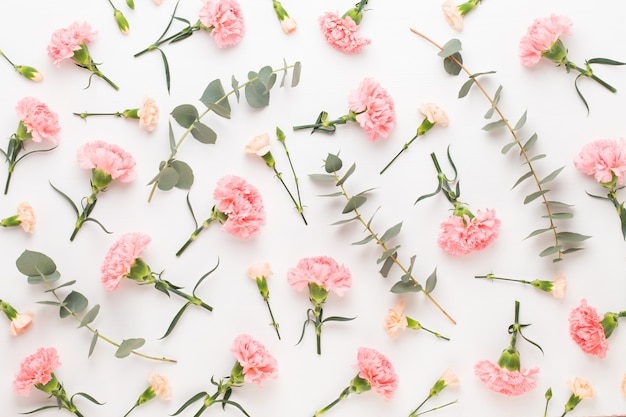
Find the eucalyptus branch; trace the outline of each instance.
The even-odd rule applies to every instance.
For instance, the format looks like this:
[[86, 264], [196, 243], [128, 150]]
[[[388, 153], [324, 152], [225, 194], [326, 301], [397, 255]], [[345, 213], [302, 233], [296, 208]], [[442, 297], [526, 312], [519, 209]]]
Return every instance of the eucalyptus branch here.
[[[498, 106], [499, 91], [492, 97], [478, 79], [478, 75], [483, 75], [488, 73], [472, 73], [463, 64], [457, 51], [448, 55], [444, 58], [450, 61], [457, 67], [468, 75], [469, 79], [459, 93], [459, 97], [463, 97], [472, 85], [476, 86], [485, 97], [491, 106], [490, 110], [496, 113], [500, 120], [490, 123], [482, 129], [487, 130], [502, 126], [506, 128], [514, 141], [510, 144], [519, 147], [520, 156], [522, 156], [529, 171], [517, 181], [514, 187], [528, 178], [532, 178], [538, 191], [527, 196], [523, 203], [526, 204], [539, 197], [546, 211], [546, 215], [542, 217], [547, 219], [549, 227], [533, 231], [527, 238], [549, 231], [553, 235], [554, 244], [541, 252], [540, 256], [556, 255], [552, 262], [561, 261], [564, 254], [576, 251], [583, 248], [572, 248], [564, 249], [563, 242], [579, 242], [588, 238], [589, 236], [568, 232], [558, 232], [555, 220], [574, 217], [572, 213], [558, 213], [553, 211], [553, 206], [566, 204], [548, 200], [547, 194], [550, 190], [543, 185], [556, 177], [562, 168], [557, 169], [545, 178], [540, 178], [532, 162], [540, 157], [531, 157], [528, 151], [537, 138], [535, 134], [524, 143], [520, 138], [517, 132], [522, 127], [526, 120], [526, 112], [520, 119], [514, 127], [509, 121]], [[446, 54], [445, 48], [412, 27], [410, 30], [440, 50], [442, 54]], [[510, 149], [508, 145], [503, 150], [503, 154]]]

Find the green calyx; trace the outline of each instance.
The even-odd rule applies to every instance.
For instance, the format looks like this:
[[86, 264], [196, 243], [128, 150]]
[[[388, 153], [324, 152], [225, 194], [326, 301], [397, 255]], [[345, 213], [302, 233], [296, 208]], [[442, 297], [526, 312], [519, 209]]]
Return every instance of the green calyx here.
[[506, 369], [510, 371], [520, 371], [520, 357], [519, 353], [515, 347], [511, 345], [506, 349], [502, 353], [498, 361], [498, 365], [502, 368]]
[[557, 66], [566, 65], [568, 64], [567, 55], [567, 49], [561, 40], [559, 39], [553, 42], [549, 50], [543, 52], [542, 55], [557, 64]]
[[130, 270], [126, 277], [135, 281], [142, 284], [147, 284], [151, 283], [155, 281], [155, 279], [150, 268], [141, 258], [137, 258], [132, 265]]
[[112, 181], [111, 175], [107, 173], [100, 169], [94, 168], [92, 171], [92, 178], [91, 182], [94, 194], [98, 194], [97, 193], [104, 190]]
[[[370, 384], [366, 379], [362, 378], [357, 375], [357, 376], [354, 377], [350, 383], [349, 389], [349, 393], [361, 394], [362, 393], [370, 390], [371, 389], [371, 385]], [[345, 396], [347, 397], [347, 393]]]
[[328, 294], [328, 290], [321, 286], [317, 284], [313, 283], [308, 283], [309, 292], [309, 296], [310, 300], [314, 305], [316, 307], [320, 307], [324, 303], [326, 299]]

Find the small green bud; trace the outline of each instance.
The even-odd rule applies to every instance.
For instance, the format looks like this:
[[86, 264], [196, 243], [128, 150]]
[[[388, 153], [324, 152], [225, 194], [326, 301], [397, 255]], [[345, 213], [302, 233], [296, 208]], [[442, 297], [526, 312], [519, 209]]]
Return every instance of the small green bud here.
[[121, 11], [117, 9], [115, 9], [114, 13], [114, 17], [116, 21], [121, 32], [125, 35], [127, 35], [129, 31], [129, 24], [127, 20]]

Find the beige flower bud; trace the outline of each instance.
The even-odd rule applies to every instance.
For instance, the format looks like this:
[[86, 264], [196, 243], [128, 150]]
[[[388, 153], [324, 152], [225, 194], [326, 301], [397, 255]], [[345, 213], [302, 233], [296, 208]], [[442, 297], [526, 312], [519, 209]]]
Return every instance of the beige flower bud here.
[[271, 265], [267, 262], [261, 262], [263, 263], [258, 263], [250, 266], [247, 270], [247, 275], [252, 279], [256, 280], [256, 278], [265, 277], [272, 275]]
[[585, 379], [580, 377], [576, 377], [573, 381], [568, 381], [567, 385], [572, 389], [574, 395], [582, 399], [589, 399], [594, 397], [595, 391], [588, 381]]
[[463, 17], [457, 6], [450, 0], [446, 0], [442, 5], [442, 9], [445, 19], [450, 26], [450, 27], [460, 32], [463, 28]]
[[245, 147], [245, 151], [248, 153], [252, 153], [257, 155], [262, 156], [270, 152], [269, 136], [266, 132], [262, 134], [254, 137]]
[[33, 232], [36, 221], [36, 215], [33, 209], [29, 203], [22, 202], [24, 203], [19, 204], [17, 209], [18, 215], [18, 220], [20, 221], [20, 225], [25, 232], [29, 233]]
[[420, 105], [419, 110], [428, 120], [431, 124], [432, 123], [436, 124], [442, 127], [448, 126], [449, 121], [446, 112], [437, 105], [433, 103], [427, 103]]
[[140, 126], [150, 132], [154, 130], [158, 122], [159, 118], [159, 109], [154, 99], [149, 97], [144, 98], [141, 108], [138, 110], [137, 114], [139, 117], [139, 122]]
[[25, 313], [19, 314], [11, 321], [9, 331], [10, 335], [16, 336], [21, 334], [32, 324], [33, 318], [33, 314], [29, 312]]

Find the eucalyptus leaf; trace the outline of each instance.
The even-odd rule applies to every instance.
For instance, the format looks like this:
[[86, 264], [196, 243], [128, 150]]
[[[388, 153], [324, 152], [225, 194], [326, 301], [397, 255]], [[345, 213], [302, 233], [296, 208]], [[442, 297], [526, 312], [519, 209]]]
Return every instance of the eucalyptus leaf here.
[[525, 124], [527, 120], [527, 112], [526, 110], [517, 122], [513, 129], [515, 131], [520, 130]]
[[412, 281], [408, 282], [398, 281], [398, 282], [394, 284], [390, 290], [390, 292], [400, 294], [400, 293], [415, 292], [420, 292], [422, 289], [421, 285], [417, 285]]
[[337, 192], [335, 192], [327, 194], [321, 194], [317, 196], [324, 197], [335, 197], [342, 196], [343, 194], [343, 192], [339, 191]]
[[588, 239], [592, 236], [583, 235], [578, 233], [570, 232], [560, 232], [556, 235], [560, 241], [567, 242], [580, 242]]
[[540, 197], [550, 191], [548, 190], [541, 190], [530, 194], [524, 199], [524, 204], [527, 204], [531, 202]]
[[402, 222], [400, 222], [390, 228], [386, 230], [380, 238], [380, 241], [385, 242], [395, 237], [399, 234], [402, 227]]
[[543, 229], [539, 229], [535, 230], [525, 237], [524, 240], [546, 232], [554, 229], [552, 228], [541, 228]]
[[460, 89], [458, 93], [458, 98], [464, 98], [469, 92], [475, 81], [473, 78], [471, 78], [465, 82]]
[[53, 306], [58, 307], [63, 306], [64, 304], [60, 302], [54, 301], [37, 301], [38, 304]]
[[488, 123], [482, 127], [482, 130], [487, 131], [489, 131], [505, 126], [505, 121], [501, 119], [500, 120], [496, 120], [498, 121]]
[[575, 247], [573, 248], [569, 248], [563, 251], [562, 250], [562, 254], [567, 254], [579, 251], [584, 250], [583, 248]]
[[215, 144], [217, 139], [217, 135], [213, 129], [206, 125], [200, 122], [195, 122], [191, 129], [191, 133], [194, 138], [200, 142], [204, 144]]
[[538, 138], [538, 135], [535, 133], [529, 138], [523, 146], [524, 151], [528, 152], [536, 143]]
[[86, 297], [81, 293], [76, 291], [71, 291], [66, 297], [63, 301], [64, 306], [60, 308], [59, 312], [60, 318], [65, 318], [72, 314], [76, 314], [81, 312], [88, 307], [88, 301]]
[[329, 182], [331, 181], [335, 181], [335, 176], [331, 174], [308, 174], [309, 178], [315, 181], [325, 181]]
[[259, 81], [261, 81], [265, 87], [265, 92], [269, 92], [273, 86], [277, 77], [270, 66], [265, 66], [259, 70], [258, 77]]
[[171, 163], [171, 167], [177, 172], [179, 177], [178, 181], [175, 185], [176, 188], [189, 190], [193, 184], [194, 180], [194, 176], [193, 171], [190, 166], [186, 163], [179, 160], [175, 160]]
[[385, 249], [378, 260], [377, 258], [377, 263], [380, 263], [384, 261], [389, 258], [395, 258], [397, 254], [397, 249], [399, 249], [400, 245], [394, 246], [396, 247]]
[[559, 252], [562, 248], [562, 246], [560, 245], [554, 245], [556, 246], [551, 246], [547, 248], [540, 252], [539, 256], [543, 257], [551, 255]]
[[360, 195], [356, 195], [349, 199], [342, 211], [342, 215], [348, 213], [357, 209], [367, 201], [367, 197]]
[[353, 174], [356, 168], [356, 164], [354, 162], [353, 165], [348, 169], [346, 173], [336, 184], [336, 186], [340, 186], [344, 184], [347, 179]]
[[[59, 289], [65, 287], [70, 286], [76, 283], [76, 280], [71, 280], [56, 287], [48, 289], [49, 290], [44, 291], [45, 293], [57, 291]], [[37, 278], [42, 279], [39, 277], [34, 277], [32, 278]], [[51, 282], [47, 279], [46, 280], [47, 282]], [[57, 272], [58, 274], [58, 271], [54, 271]], [[60, 273], [59, 276], [60, 278]]]
[[565, 167], [566, 166], [563, 166], [555, 170], [547, 176], [540, 181], [539, 184], [542, 185], [555, 179], [558, 175]]
[[[374, 236], [372, 235], [368, 235], [363, 239], [359, 241], [351, 243], [353, 244], [351, 245], [362, 245], [367, 243], [373, 240], [374, 238]], [[351, 220], [353, 220], [352, 218]]]
[[192, 126], [198, 119], [199, 115], [197, 110], [195, 106], [188, 104], [183, 104], [176, 107], [171, 113], [172, 116], [177, 123], [183, 127], [188, 128]]
[[571, 204], [564, 203], [562, 202], [549, 200], [549, 201], [546, 202], [552, 207], [557, 208], [570, 208], [574, 206]]
[[172, 126], [171, 121], [168, 121], [168, 129], [169, 141], [170, 151], [173, 152], [175, 151], [176, 147], [176, 140], [174, 135]]
[[348, 223], [359, 219], [359, 217], [352, 217], [352, 218], [340, 220], [341, 221], [337, 221], [331, 224], [332, 226], [337, 225], [347, 224]]
[[220, 116], [230, 120], [231, 109], [228, 97], [225, 92], [222, 83], [220, 79], [215, 79], [206, 87], [200, 99], [203, 104]]
[[459, 39], [453, 38], [444, 44], [441, 51], [437, 53], [439, 57], [445, 58], [458, 52], [461, 51], [462, 47], [461, 41]]
[[451, 75], [455, 75], [455, 76], [459, 74], [462, 68], [459, 64], [463, 64], [462, 56], [457, 52], [443, 59], [444, 69], [447, 73]]
[[520, 183], [529, 178], [534, 174], [532, 173], [534, 172], [530, 171], [528, 172], [527, 172], [519, 178], [516, 182], [511, 188], [512, 189], [513, 189], [520, 184]]
[[52, 273], [47, 275], [38, 276], [40, 275], [30, 276], [28, 276], [27, 279], [28, 284], [32, 284], [51, 283], [56, 281], [61, 278], [60, 272], [57, 270]]
[[539, 154], [534, 156], [528, 160], [529, 163], [532, 162], [542, 159], [546, 157], [546, 154]]
[[129, 356], [132, 352], [134, 350], [139, 348], [145, 344], [145, 340], [142, 338], [132, 338], [123, 340], [116, 352], [115, 355], [118, 358], [123, 358]]
[[270, 97], [269, 91], [266, 90], [266, 85], [258, 79], [248, 82], [245, 86], [244, 91], [246, 99], [250, 107], [255, 108], [262, 108], [268, 106]]
[[331, 154], [329, 153], [326, 158], [325, 163], [325, 171], [330, 174], [333, 173], [338, 172], [342, 167], [342, 162], [338, 155]]
[[542, 218], [561, 219], [570, 219], [574, 217], [573, 213], [565, 212], [558, 212], [554, 213], [550, 213], [549, 215], [543, 215]]
[[95, 330], [92, 337], [89, 348], [88, 352], [88, 356], [89, 358], [92, 354], [95, 348], [97, 342], [99, 338], [99, 332], [96, 330]]
[[23, 275], [30, 276], [49, 275], [56, 271], [56, 265], [53, 260], [43, 253], [26, 250], [17, 258], [16, 263], [17, 268]]
[[175, 187], [180, 179], [178, 172], [173, 167], [169, 166], [161, 170], [158, 177], [158, 188], [163, 191], [168, 191]]
[[435, 269], [427, 279], [425, 285], [424, 289], [427, 294], [431, 293], [435, 288], [437, 283], [437, 279], [436, 268]]
[[99, 304], [97, 304], [89, 310], [82, 318], [80, 323], [79, 328], [84, 326], [94, 321], [97, 316], [99, 312], [100, 308]]
[[239, 87], [239, 83], [235, 76], [233, 75], [231, 78], [231, 86], [236, 97], [237, 103], [239, 103], [240, 97]]
[[383, 265], [379, 271], [380, 274], [385, 278], [387, 278], [388, 274], [389, 273], [391, 268], [395, 262], [393, 261], [396, 259], [397, 253], [394, 253], [393, 256], [389, 257], [384, 261]]
[[301, 70], [302, 66], [300, 61], [296, 61], [292, 70], [291, 87], [296, 87], [299, 83], [301, 75]]

